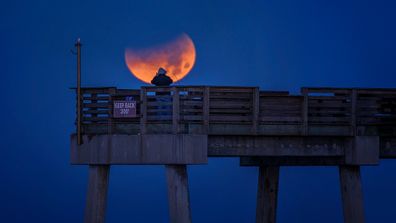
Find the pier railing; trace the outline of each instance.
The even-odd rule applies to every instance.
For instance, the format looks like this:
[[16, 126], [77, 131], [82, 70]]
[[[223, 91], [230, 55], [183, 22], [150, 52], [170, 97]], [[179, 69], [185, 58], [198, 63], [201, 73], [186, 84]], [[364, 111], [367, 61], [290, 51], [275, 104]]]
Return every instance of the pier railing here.
[[[83, 134], [98, 134], [119, 133], [134, 134], [156, 132], [222, 134], [244, 134], [295, 135], [374, 135], [378, 134], [387, 135], [396, 135], [396, 89], [331, 88], [301, 88], [301, 95], [291, 95], [287, 92], [282, 91], [261, 91], [256, 87], [219, 87], [197, 86], [176, 86], [174, 87], [143, 87], [139, 90], [119, 89], [113, 87], [99, 88], [82, 88], [81, 126]], [[136, 117], [118, 118], [114, 116], [114, 101], [131, 100], [136, 102]]]

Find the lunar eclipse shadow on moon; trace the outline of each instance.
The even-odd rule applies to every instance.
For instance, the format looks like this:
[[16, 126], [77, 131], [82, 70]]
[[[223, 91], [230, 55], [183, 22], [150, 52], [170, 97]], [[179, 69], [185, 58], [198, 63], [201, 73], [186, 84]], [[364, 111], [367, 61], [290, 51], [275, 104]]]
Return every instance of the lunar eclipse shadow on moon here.
[[140, 80], [146, 83], [150, 83], [157, 71], [160, 67], [164, 68], [173, 81], [176, 82], [184, 78], [190, 71], [194, 65], [196, 57], [196, 52], [194, 44], [191, 38], [187, 34], [183, 33], [174, 40], [157, 46], [144, 49], [137, 49], [127, 48], [125, 51], [125, 61], [128, 68], [133, 75]]

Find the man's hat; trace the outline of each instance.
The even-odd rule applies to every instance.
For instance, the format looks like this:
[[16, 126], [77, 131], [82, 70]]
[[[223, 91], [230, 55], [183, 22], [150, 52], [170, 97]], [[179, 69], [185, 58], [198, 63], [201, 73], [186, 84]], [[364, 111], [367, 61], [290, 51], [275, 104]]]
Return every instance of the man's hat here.
[[157, 72], [157, 75], [166, 75], [167, 72], [164, 68], [160, 67]]

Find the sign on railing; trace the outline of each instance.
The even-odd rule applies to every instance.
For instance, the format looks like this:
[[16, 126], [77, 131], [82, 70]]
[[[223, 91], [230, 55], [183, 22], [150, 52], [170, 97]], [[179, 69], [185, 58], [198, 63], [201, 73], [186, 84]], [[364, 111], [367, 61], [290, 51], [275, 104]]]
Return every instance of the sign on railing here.
[[136, 101], [130, 100], [117, 100], [113, 102], [113, 117], [116, 118], [132, 118], [136, 117]]

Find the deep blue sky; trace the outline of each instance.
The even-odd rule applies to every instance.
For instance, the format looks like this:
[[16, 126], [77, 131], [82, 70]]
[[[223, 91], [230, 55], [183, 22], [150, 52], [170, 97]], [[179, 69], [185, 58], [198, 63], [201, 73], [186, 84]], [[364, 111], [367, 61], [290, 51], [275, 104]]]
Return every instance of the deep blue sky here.
[[[75, 85], [75, 58], [70, 52], [77, 37], [81, 37], [83, 42], [83, 81], [86, 86], [114, 86], [126, 88], [139, 88], [142, 84], [130, 74], [124, 63], [124, 51], [127, 46], [142, 47], [158, 44], [176, 37], [183, 32], [188, 33], [196, 44], [197, 60], [192, 72], [179, 84], [188, 85], [235, 85], [258, 86], [266, 90], [289, 90], [296, 93], [303, 86], [370, 87], [396, 87], [396, 30], [396, 1], [319, 1], [315, 0], [283, 1], [150, 1], [38, 1], [2, 1], [0, 8], [0, 49], [2, 110], [0, 185], [0, 222], [82, 222], [87, 180], [87, 167], [69, 165], [69, 134], [73, 132], [75, 96], [68, 88]], [[254, 222], [257, 168], [240, 168], [238, 159], [210, 159], [208, 166], [189, 166], [190, 187], [193, 222]], [[278, 219], [280, 223], [293, 222], [342, 222], [342, 212], [337, 169], [332, 167], [310, 168], [281, 168]], [[107, 218], [108, 222], [168, 222], [165, 175], [163, 166], [115, 166], [111, 171]], [[396, 161], [389, 160], [376, 167], [363, 167], [362, 175], [367, 222], [393, 222], [395, 211]]]

